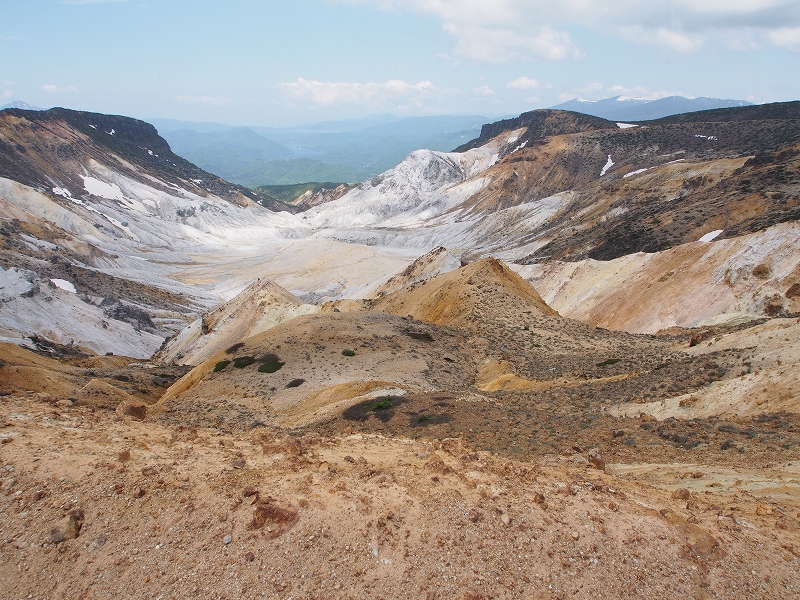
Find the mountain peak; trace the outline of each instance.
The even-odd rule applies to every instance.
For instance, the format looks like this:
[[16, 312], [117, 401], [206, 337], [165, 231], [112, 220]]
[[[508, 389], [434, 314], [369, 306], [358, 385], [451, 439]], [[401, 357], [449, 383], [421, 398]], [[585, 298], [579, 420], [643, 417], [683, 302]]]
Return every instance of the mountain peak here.
[[45, 109], [31, 105], [23, 101], [19, 100], [15, 100], [10, 103], [0, 106], [0, 110], [13, 109], [40, 111], [45, 110]]

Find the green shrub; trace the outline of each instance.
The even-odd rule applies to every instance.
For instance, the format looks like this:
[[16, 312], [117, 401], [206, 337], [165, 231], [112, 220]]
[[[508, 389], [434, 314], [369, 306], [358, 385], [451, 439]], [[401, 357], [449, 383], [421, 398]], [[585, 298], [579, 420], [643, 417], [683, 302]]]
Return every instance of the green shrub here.
[[279, 370], [284, 366], [285, 362], [281, 362], [277, 360], [266, 362], [260, 365], [257, 372], [266, 373], [274, 373]]
[[417, 422], [420, 423], [426, 422], [432, 419], [431, 415], [425, 414], [423, 414], [417, 418]]
[[233, 367], [241, 369], [250, 365], [255, 361], [254, 357], [250, 356], [246, 356], [237, 358], [233, 362]]
[[227, 367], [231, 362], [230, 360], [224, 360], [217, 363], [212, 371], [217, 372], [221, 371]]
[[602, 367], [615, 364], [619, 362], [620, 362], [621, 359], [615, 358], [611, 358], [613, 359], [608, 359], [599, 363], [596, 364], [597, 367]]
[[345, 349], [343, 350], [342, 351], [342, 355], [349, 357], [355, 356], [355, 351], [350, 349]]
[[383, 410], [387, 409], [391, 407], [391, 397], [384, 397], [377, 400], [369, 405], [370, 410], [375, 411]]

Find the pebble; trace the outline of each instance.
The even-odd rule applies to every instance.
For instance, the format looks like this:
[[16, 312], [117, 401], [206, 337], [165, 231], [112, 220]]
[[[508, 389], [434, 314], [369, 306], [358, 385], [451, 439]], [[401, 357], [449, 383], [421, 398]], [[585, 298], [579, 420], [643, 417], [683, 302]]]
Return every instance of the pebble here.
[[224, 538], [223, 543], [226, 545], [230, 544], [232, 541], [232, 536], [230, 535], [226, 535]]
[[571, 536], [574, 541], [578, 541], [580, 538], [580, 533], [576, 531], [575, 531], [571, 533]]

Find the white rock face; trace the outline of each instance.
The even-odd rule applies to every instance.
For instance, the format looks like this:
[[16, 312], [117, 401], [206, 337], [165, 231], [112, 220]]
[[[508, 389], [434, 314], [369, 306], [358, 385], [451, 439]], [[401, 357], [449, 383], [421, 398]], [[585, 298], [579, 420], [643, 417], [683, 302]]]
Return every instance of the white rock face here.
[[449, 154], [425, 150], [419, 150], [411, 154], [398, 166], [365, 182], [338, 200], [312, 209], [303, 216], [303, 222], [316, 230], [337, 227], [354, 227], [374, 225], [417, 208], [432, 195], [462, 181], [465, 175], [460, 164]]

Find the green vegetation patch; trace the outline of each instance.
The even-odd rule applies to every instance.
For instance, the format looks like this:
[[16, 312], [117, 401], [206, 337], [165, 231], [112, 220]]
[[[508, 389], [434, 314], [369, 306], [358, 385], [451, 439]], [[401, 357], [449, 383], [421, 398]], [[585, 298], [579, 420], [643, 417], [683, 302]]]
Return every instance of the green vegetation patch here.
[[216, 364], [213, 370], [213, 372], [219, 372], [226, 368], [231, 362], [230, 360], [224, 360], [217, 363]]
[[241, 369], [254, 363], [255, 361], [254, 357], [250, 356], [246, 356], [237, 358], [233, 362], [233, 367]]
[[274, 373], [281, 369], [286, 363], [276, 359], [268, 362], [265, 362], [258, 367], [258, 372], [265, 373]]
[[621, 359], [615, 358], [611, 358], [613, 359], [608, 359], [604, 361], [600, 362], [595, 365], [598, 367], [602, 367], [615, 364], [619, 362], [620, 362]]
[[317, 193], [324, 189], [333, 190], [337, 188], [342, 183], [328, 182], [319, 183], [315, 182], [304, 183], [285, 185], [266, 185], [260, 186], [256, 189], [263, 192], [276, 199], [285, 202], [291, 202], [307, 192]]
[[342, 351], [342, 355], [349, 357], [355, 356], [355, 351], [350, 349], [345, 349], [343, 350]]
[[369, 409], [373, 411], [385, 410], [390, 408], [392, 403], [392, 397], [383, 397], [374, 401], [367, 403]]

